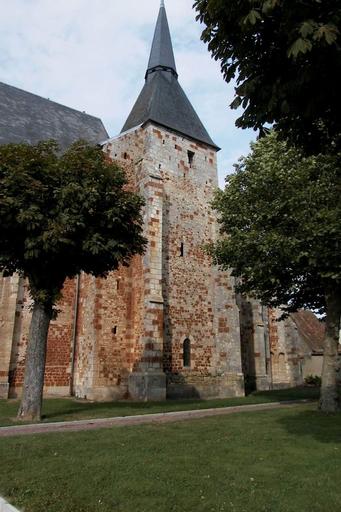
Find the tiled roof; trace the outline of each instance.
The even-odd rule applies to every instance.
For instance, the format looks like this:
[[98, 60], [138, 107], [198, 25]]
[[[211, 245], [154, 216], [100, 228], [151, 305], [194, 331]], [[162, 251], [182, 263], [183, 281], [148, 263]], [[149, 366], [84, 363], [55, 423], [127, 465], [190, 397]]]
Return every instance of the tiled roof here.
[[298, 312], [290, 314], [290, 316], [296, 325], [298, 331], [301, 337], [311, 349], [312, 352], [319, 353], [323, 350], [323, 342], [325, 331], [325, 323], [319, 320], [313, 312], [309, 310], [299, 310]]

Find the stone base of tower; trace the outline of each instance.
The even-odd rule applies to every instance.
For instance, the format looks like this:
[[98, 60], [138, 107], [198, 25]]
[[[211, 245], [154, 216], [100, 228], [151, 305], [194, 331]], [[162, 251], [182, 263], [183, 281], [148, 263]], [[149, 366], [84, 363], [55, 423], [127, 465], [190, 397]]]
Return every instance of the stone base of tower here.
[[[55, 398], [70, 397], [70, 390], [69, 386], [44, 386], [43, 393], [44, 398]], [[23, 390], [22, 386], [9, 386], [8, 391], [8, 396], [3, 398], [14, 399], [21, 399]], [[0, 393], [0, 399], [2, 397]], [[0, 391], [1, 392], [1, 387]]]
[[220, 398], [239, 397], [245, 396], [244, 381], [244, 376], [240, 373], [225, 373], [227, 374], [217, 376], [209, 375], [193, 375], [189, 376], [179, 375], [168, 375], [167, 394], [167, 398], [172, 399], [201, 398], [200, 399]]
[[118, 386], [111, 386], [103, 387], [105, 386], [89, 388], [80, 387], [75, 389], [74, 395], [76, 398], [85, 399], [92, 401], [105, 402], [110, 401], [114, 401], [123, 400], [127, 398], [127, 386], [122, 385]]
[[0, 382], [0, 399], [7, 399], [9, 396], [9, 386], [8, 382]]
[[256, 390], [260, 391], [264, 391], [272, 389], [271, 388], [271, 387], [268, 375], [259, 375], [255, 377], [255, 382]]
[[129, 398], [138, 401], [161, 401], [166, 400], [166, 375], [161, 371], [147, 371], [145, 372], [135, 372], [129, 375], [128, 382], [128, 388]]

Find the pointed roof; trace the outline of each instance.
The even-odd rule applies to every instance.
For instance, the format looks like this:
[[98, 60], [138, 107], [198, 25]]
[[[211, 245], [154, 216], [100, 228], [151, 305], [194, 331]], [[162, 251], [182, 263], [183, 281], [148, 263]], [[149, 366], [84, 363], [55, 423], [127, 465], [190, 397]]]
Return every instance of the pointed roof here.
[[147, 71], [147, 74], [159, 66], [167, 68], [175, 73], [176, 73], [176, 68], [170, 33], [164, 2], [161, 2], [159, 13], [155, 30], [152, 45]]
[[151, 51], [145, 78], [145, 84], [136, 102], [123, 127], [121, 133], [149, 121], [171, 129], [183, 135], [213, 147], [219, 149], [212, 140], [180, 85], [178, 79], [170, 34], [164, 2], [162, 0], [156, 26]]

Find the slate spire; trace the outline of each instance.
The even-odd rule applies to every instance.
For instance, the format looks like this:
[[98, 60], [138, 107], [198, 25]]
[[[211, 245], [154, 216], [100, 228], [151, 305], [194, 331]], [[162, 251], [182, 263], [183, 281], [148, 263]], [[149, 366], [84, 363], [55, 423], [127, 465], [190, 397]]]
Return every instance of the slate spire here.
[[170, 34], [164, 2], [161, 0], [160, 8], [153, 39], [150, 56], [145, 77], [145, 84], [138, 98], [121, 131], [124, 132], [143, 124], [148, 121], [172, 130], [193, 140], [205, 143], [217, 150], [219, 149], [213, 142], [184, 92], [179, 84]]
[[150, 56], [147, 69], [146, 76], [158, 69], [161, 69], [173, 72], [177, 77], [174, 55], [167, 17], [164, 3], [162, 0], [161, 3], [159, 13], [155, 29], [154, 34]]

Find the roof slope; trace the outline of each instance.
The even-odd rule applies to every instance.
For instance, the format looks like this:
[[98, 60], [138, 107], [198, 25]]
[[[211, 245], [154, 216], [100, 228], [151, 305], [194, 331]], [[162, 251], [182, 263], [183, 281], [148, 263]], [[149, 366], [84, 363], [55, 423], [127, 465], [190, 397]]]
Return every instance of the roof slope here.
[[166, 13], [163, 2], [162, 1], [155, 30], [147, 71], [145, 77], [145, 84], [138, 98], [121, 131], [124, 132], [148, 121], [154, 122], [188, 137], [219, 149], [212, 140], [199, 118], [179, 83], [176, 69]]
[[214, 147], [217, 147], [212, 140], [195, 111], [180, 85], [175, 76], [166, 72], [157, 72], [150, 76], [146, 82], [121, 132], [126, 131], [147, 121], [153, 121], [158, 124], [165, 126], [199, 141], [203, 142]]
[[325, 331], [325, 323], [319, 320], [313, 312], [309, 310], [304, 310], [302, 309], [294, 313], [291, 313], [290, 316], [296, 325], [298, 331], [301, 337], [312, 351], [313, 352], [319, 352], [323, 351], [323, 342]]
[[54, 102], [17, 88], [0, 82], [0, 144], [28, 142], [26, 143], [35, 144], [42, 140], [55, 139], [63, 150], [78, 139], [83, 139], [91, 143], [98, 143], [107, 139], [108, 135], [101, 120], [97, 118]]

